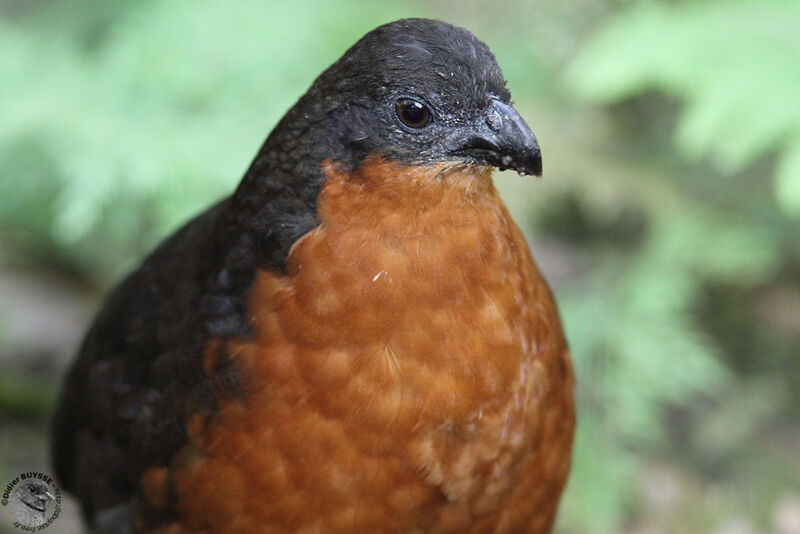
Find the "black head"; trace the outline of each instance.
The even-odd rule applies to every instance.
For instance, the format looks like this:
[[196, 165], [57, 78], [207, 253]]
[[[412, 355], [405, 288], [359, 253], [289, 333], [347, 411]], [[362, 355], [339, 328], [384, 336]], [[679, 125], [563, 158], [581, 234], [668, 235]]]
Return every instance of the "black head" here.
[[541, 174], [541, 158], [537, 142], [530, 129], [512, 106], [504, 77], [488, 47], [468, 31], [439, 21], [424, 19], [404, 19], [378, 27], [364, 36], [318, 78], [306, 94], [282, 121], [273, 135], [280, 138], [280, 144], [286, 147], [286, 141], [308, 132], [320, 132], [322, 136], [313, 142], [331, 157], [355, 166], [369, 154], [379, 155], [389, 160], [411, 165], [436, 163], [444, 161], [511, 168], [525, 174]]
[[366, 35], [316, 79], [305, 95], [290, 109], [268, 137], [236, 191], [230, 208], [235, 224], [245, 227], [268, 268], [282, 268], [290, 247], [301, 236], [319, 224], [316, 209], [317, 196], [326, 179], [322, 163], [327, 160], [355, 169], [369, 156], [377, 156], [402, 165], [430, 165], [443, 162], [458, 165], [492, 166], [515, 169], [522, 174], [541, 174], [540, 150], [534, 135], [510, 103], [510, 96], [500, 69], [488, 47], [468, 31], [438, 21], [423, 19], [405, 19], [378, 27]]

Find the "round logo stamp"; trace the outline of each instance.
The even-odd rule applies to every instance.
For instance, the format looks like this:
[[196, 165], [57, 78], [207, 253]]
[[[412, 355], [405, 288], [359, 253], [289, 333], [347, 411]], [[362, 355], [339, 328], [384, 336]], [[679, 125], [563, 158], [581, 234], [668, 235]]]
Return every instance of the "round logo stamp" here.
[[61, 511], [61, 493], [51, 477], [43, 473], [37, 472], [27, 472], [21, 474], [6, 484], [3, 490], [1, 504], [8, 509], [14, 520], [13, 526], [21, 530], [30, 532], [43, 530], [50, 526], [59, 516]]

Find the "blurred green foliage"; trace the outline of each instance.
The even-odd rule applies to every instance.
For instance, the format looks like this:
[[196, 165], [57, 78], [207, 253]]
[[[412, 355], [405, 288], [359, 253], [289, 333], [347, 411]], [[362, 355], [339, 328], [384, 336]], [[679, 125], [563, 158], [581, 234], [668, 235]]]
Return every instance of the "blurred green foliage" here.
[[[777, 328], [740, 309], [757, 303], [756, 295], [770, 287], [797, 287], [799, 230], [792, 218], [800, 214], [800, 67], [800, 2], [711, 1], [707, 2], [637, 2], [608, 17], [567, 64], [562, 78], [573, 95], [592, 102], [618, 103], [605, 117], [615, 131], [601, 147], [628, 161], [620, 176], [603, 180], [602, 171], [589, 171], [588, 181], [600, 179], [614, 192], [573, 191], [588, 223], [579, 235], [622, 210], [642, 216], [647, 225], [635, 247], [615, 250], [606, 243], [588, 245], [592, 274], [564, 289], [562, 304], [582, 379], [582, 424], [573, 481], [602, 481], [595, 492], [576, 497], [565, 507], [580, 506], [575, 518], [595, 504], [594, 520], [618, 527], [631, 502], [624, 487], [632, 481], [642, 450], [668, 441], [662, 407], [683, 405], [683, 432], [672, 430], [672, 439], [694, 441], [696, 457], [679, 459], [690, 469], [713, 471], [731, 487], [727, 513], [734, 516], [746, 510], [762, 528], [769, 523], [767, 504], [787, 481], [775, 476], [780, 461], [751, 480], [759, 453], [752, 449], [760, 429], [781, 420], [782, 407], [798, 405], [783, 394], [798, 377], [797, 329], [776, 344], [767, 341]], [[667, 531], [707, 531], [723, 516], [719, 508], [667, 526]], [[673, 143], [667, 143], [675, 106], [652, 96], [653, 89], [680, 102]], [[778, 153], [771, 199], [765, 178], [773, 172], [760, 159]], [[749, 302], [719, 302], [728, 293], [750, 293]], [[595, 448], [610, 437], [618, 447], [612, 454]], [[738, 328], [748, 332], [749, 343], [730, 343]], [[781, 364], [792, 371], [785, 382], [773, 374]], [[747, 361], [748, 374], [736, 376], [729, 371]], [[579, 531], [588, 527], [570, 516], [565, 520]], [[738, 317], [724, 316], [730, 304], [740, 307]], [[798, 469], [795, 462], [789, 479], [797, 485]], [[746, 488], [749, 483], [758, 488], [756, 499]], [[705, 161], [725, 176], [712, 173]], [[614, 480], [620, 488], [609, 493]], [[788, 456], [800, 453], [796, 445]]]
[[677, 146], [684, 156], [695, 157], [711, 154], [714, 164], [727, 173], [740, 171], [765, 154], [776, 152], [780, 154], [775, 176], [774, 192], [777, 203], [788, 215], [800, 216], [800, 45], [800, 3], [795, 0], [764, 2], [753, 0], [716, 0], [708, 2], [686, 2], [674, 3], [642, 2], [621, 14], [599, 32], [571, 66], [569, 74], [574, 86], [583, 96], [604, 101], [617, 100], [655, 88], [686, 102], [675, 133]]
[[[404, 16], [433, 16], [470, 28], [495, 50], [517, 103], [543, 144], [546, 179], [539, 184], [499, 173], [496, 181], [555, 287], [574, 356], [578, 383], [579, 425], [573, 470], [558, 525], [562, 532], [618, 532], [625, 526], [688, 532], [711, 530], [728, 516], [745, 516], [758, 529], [766, 529], [777, 497], [800, 483], [796, 412], [800, 404], [797, 347], [800, 343], [800, 238], [796, 221], [800, 204], [800, 3], [788, 1], [600, 2], [595, 1], [379, 3], [361, 1], [281, 3], [197, 0], [92, 2], [85, 0], [6, 0], [0, 11], [0, 263], [58, 269], [105, 289], [182, 221], [233, 189], [268, 131], [318, 74], [362, 34], [378, 24]], [[652, 465], [667, 465], [682, 482], [682, 497], [665, 512], [647, 508], [647, 473]], [[5, 405], [20, 406], [11, 387]], [[713, 483], [716, 497], [703, 496]]]

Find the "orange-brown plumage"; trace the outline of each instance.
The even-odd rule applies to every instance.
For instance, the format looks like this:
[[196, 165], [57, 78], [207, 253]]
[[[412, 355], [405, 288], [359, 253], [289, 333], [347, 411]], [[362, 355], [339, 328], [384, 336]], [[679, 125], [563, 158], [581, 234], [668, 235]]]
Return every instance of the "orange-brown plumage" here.
[[407, 168], [373, 159], [354, 174], [338, 171], [335, 163], [325, 163], [328, 179], [319, 196], [320, 226], [300, 239], [290, 252], [285, 276], [259, 271], [248, 303], [255, 334], [254, 340], [231, 342], [228, 353], [244, 374], [244, 397], [223, 398], [216, 413], [193, 418], [189, 442], [170, 465], [168, 481], [180, 514], [180, 532], [406, 532], [422, 529], [435, 532], [544, 532], [549, 529], [568, 469], [573, 426], [571, 365], [554, 304], [521, 236], [494, 189], [488, 170], [460, 167]]
[[538, 141], [511, 103], [502, 73], [487, 46], [466, 30], [433, 20], [407, 18], [370, 31], [320, 76], [271, 132], [236, 191], [164, 241], [109, 297], [90, 330], [67, 378], [54, 424], [54, 463], [63, 486], [78, 496], [94, 532], [192, 533], [351, 532], [444, 532], [545, 533], [550, 530], [568, 470], [574, 421], [571, 365], [556, 307], [521, 235], [492, 186], [491, 167], [538, 175], [542, 167]]

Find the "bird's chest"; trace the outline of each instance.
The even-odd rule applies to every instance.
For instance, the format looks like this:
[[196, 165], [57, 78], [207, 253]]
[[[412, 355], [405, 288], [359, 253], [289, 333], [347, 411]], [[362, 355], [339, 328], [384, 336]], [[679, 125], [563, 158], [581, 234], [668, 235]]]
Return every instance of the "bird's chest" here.
[[291, 251], [285, 277], [264, 272], [258, 276], [250, 307], [263, 362], [284, 362], [272, 353], [290, 346], [293, 356], [286, 359], [303, 376], [309, 391], [325, 409], [354, 413], [379, 427], [410, 428], [422, 425], [469, 426], [484, 412], [506, 404], [522, 386], [524, 370], [531, 365], [536, 354], [560, 335], [557, 318], [547, 289], [530, 258], [526, 245], [490, 183], [479, 176], [467, 176], [463, 189], [442, 182], [433, 184], [428, 195], [401, 195], [394, 189], [367, 192], [359, 182], [331, 180], [320, 196], [321, 225], [298, 241]]
[[[518, 468], [527, 458], [550, 399], [553, 374], [563, 373], [563, 339], [549, 294], [531, 261], [522, 238], [491, 189], [473, 198], [482, 206], [444, 198], [435, 208], [403, 213], [414, 206], [362, 210], [382, 215], [362, 220], [348, 183], [322, 192], [320, 204], [321, 226], [297, 241], [290, 254], [286, 275], [258, 272], [248, 306], [254, 339], [224, 343], [207, 351], [205, 366], [211, 374], [221, 357], [234, 361], [243, 382], [241, 395], [221, 400], [216, 414], [198, 416], [190, 427], [191, 443], [176, 462], [176, 489], [193, 493], [186, 516], [204, 516], [197, 494], [210, 472], [232, 477], [243, 493], [241, 502], [230, 498], [213, 506], [234, 506], [230, 514], [247, 531], [246, 520], [296, 527], [300, 522], [325, 529], [374, 529], [376, 524], [402, 530], [422, 517], [431, 527], [461, 529], [475, 516], [491, 514], [522, 477]], [[248, 498], [256, 487], [257, 500]]]

